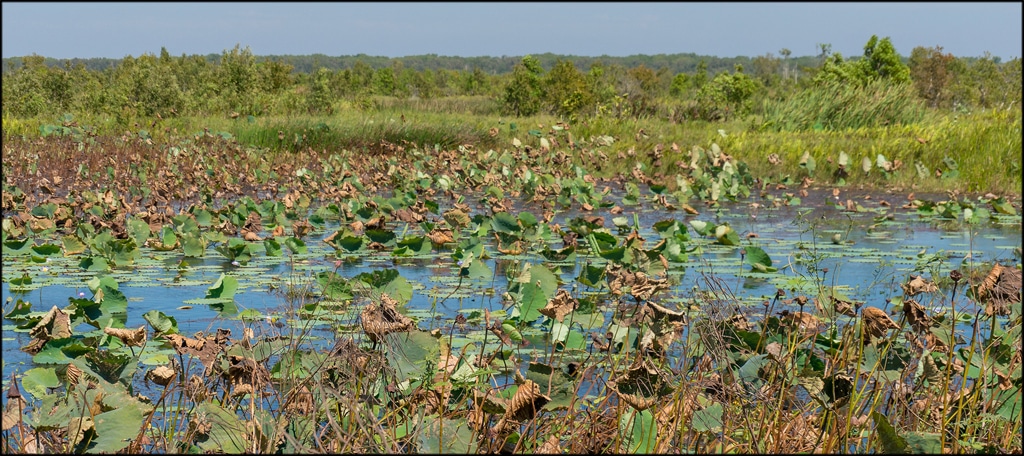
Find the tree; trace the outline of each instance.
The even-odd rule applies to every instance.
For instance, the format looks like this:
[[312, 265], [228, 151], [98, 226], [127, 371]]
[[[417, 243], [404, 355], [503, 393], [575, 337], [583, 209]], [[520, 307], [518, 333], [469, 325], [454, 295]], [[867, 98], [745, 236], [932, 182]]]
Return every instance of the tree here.
[[698, 89], [702, 88], [707, 81], [707, 69], [708, 69], [706, 61], [703, 59], [701, 59], [698, 64], [694, 75], [692, 79], [693, 85], [694, 88]]
[[881, 79], [888, 79], [897, 84], [910, 82], [910, 71], [907, 65], [903, 64], [888, 36], [880, 40], [873, 34], [864, 48], [864, 59], [857, 61], [868, 80]]
[[705, 120], [727, 120], [732, 116], [746, 114], [750, 109], [749, 103], [753, 94], [758, 90], [757, 82], [744, 73], [742, 66], [737, 64], [733, 75], [726, 72], [720, 73], [709, 83], [700, 89], [697, 96], [698, 110], [698, 115]]
[[888, 37], [880, 40], [873, 34], [864, 48], [864, 58], [854, 61], [844, 61], [840, 53], [831, 54], [831, 46], [822, 45], [822, 55], [825, 59], [821, 69], [814, 79], [816, 86], [825, 83], [857, 84], [863, 87], [876, 80], [884, 80], [897, 84], [910, 83], [910, 69], [901, 62], [900, 58]]
[[557, 115], [574, 121], [588, 107], [593, 104], [594, 95], [583, 73], [569, 60], [558, 60], [555, 65], [545, 78], [544, 85], [546, 96], [551, 112]]
[[385, 67], [377, 70], [373, 75], [373, 80], [372, 85], [374, 94], [387, 96], [391, 96], [395, 95], [396, 87], [396, 80], [393, 68], [389, 67]]
[[689, 80], [689, 76], [685, 73], [679, 73], [674, 76], [670, 85], [670, 95], [674, 97], [682, 97], [686, 92], [688, 86]]
[[502, 112], [519, 117], [533, 115], [540, 111], [543, 92], [541, 77], [543, 70], [538, 59], [528, 54], [514, 67], [511, 80], [506, 86], [501, 100]]
[[767, 86], [773, 86], [778, 77], [779, 70], [781, 66], [781, 61], [770, 53], [764, 55], [755, 57], [752, 62], [753, 70], [753, 75], [763, 84]]
[[329, 84], [332, 72], [325, 68], [320, 68], [309, 78], [309, 89], [306, 95], [306, 109], [311, 114], [333, 114], [332, 97], [331, 90]]
[[782, 67], [783, 71], [783, 80], [789, 80], [789, 69], [788, 60], [792, 53], [790, 49], [786, 48], [782, 48], [779, 52], [783, 59], [783, 63]]
[[909, 61], [910, 75], [918, 95], [934, 108], [948, 105], [949, 95], [947, 88], [950, 84], [952, 79], [949, 69], [950, 65], [955, 59], [951, 54], [943, 54], [941, 46], [927, 48], [919, 46], [913, 49]]

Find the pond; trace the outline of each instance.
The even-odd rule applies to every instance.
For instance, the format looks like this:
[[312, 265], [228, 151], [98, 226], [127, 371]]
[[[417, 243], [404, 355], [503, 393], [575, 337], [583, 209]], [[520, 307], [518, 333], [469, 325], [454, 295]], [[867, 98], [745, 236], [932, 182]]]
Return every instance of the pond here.
[[[762, 303], [772, 299], [780, 288], [790, 294], [813, 294], [817, 286], [816, 278], [858, 303], [887, 309], [888, 299], [899, 294], [899, 285], [915, 274], [934, 279], [975, 264], [997, 262], [1009, 264], [1020, 260], [1021, 238], [1020, 216], [995, 216], [983, 223], [974, 224], [924, 217], [914, 209], [899, 209], [901, 196], [860, 194], [843, 196], [854, 199], [862, 211], [849, 211], [828, 192], [817, 190], [799, 204], [776, 207], [763, 200], [722, 204], [693, 215], [680, 210], [669, 211], [648, 202], [625, 208], [626, 234], [639, 222], [639, 234], [650, 247], [660, 239], [653, 225], [664, 220], [676, 220], [690, 233], [686, 261], [670, 263], [666, 274], [673, 286], [658, 300], [681, 308], [712, 280], [732, 293], [738, 309], [756, 319], [765, 312]], [[254, 255], [242, 265], [210, 247], [203, 258], [185, 258], [180, 251], [159, 252], [148, 248], [132, 269], [115, 269], [108, 274], [84, 271], [77, 257], [48, 256], [43, 264], [24, 256], [4, 255], [2, 296], [6, 315], [16, 300], [29, 302], [32, 312], [67, 306], [69, 298], [92, 297], [86, 281], [104, 275], [115, 279], [128, 301], [126, 328], [147, 324], [141, 315], [155, 309], [175, 318], [182, 334], [226, 328], [238, 331], [245, 321], [237, 318], [240, 311], [248, 311], [249, 319], [262, 317], [282, 325], [287, 309], [316, 300], [317, 274], [332, 271], [345, 278], [382, 269], [395, 269], [414, 289], [405, 311], [424, 330], [447, 325], [459, 313], [502, 312], [509, 304], [501, 299], [509, 280], [498, 272], [520, 263], [545, 264], [560, 276], [560, 286], [576, 293], [587, 291], [576, 279], [584, 265], [605, 263], [601, 257], [578, 254], [573, 261], [550, 261], [533, 251], [517, 255], [503, 254], [487, 244], [484, 263], [492, 275], [460, 281], [452, 247], [432, 249], [429, 253], [395, 257], [389, 250], [365, 250], [348, 255], [320, 241], [340, 226], [329, 222], [306, 236], [307, 253], [277, 256]], [[20, 350], [32, 337], [5, 319], [3, 342], [4, 378], [32, 367], [31, 357]], [[233, 304], [203, 302], [210, 286], [224, 274], [239, 279]], [[736, 246], [718, 244], [714, 235], [700, 236], [693, 227], [703, 222], [712, 226], [729, 225], [742, 241]], [[744, 262], [745, 246], [759, 246], [770, 258], [777, 272], [759, 272]], [[334, 321], [359, 332], [357, 314], [364, 301], [357, 300], [352, 306], [341, 306]], [[566, 228], [572, 219], [593, 214], [576, 210], [559, 213], [550, 222]], [[331, 340], [335, 329], [324, 321], [314, 327], [314, 334]], [[393, 223], [393, 230], [409, 235], [418, 229], [414, 224]], [[31, 285], [11, 287], [11, 280], [29, 276]], [[611, 217], [606, 215], [603, 227], [619, 233]], [[960, 312], [974, 313], [973, 302], [964, 300]], [[512, 213], [532, 212], [529, 206], [519, 206]], [[550, 241], [551, 249], [558, 249], [560, 242]], [[308, 297], [294, 297], [304, 288]], [[309, 322], [290, 321], [301, 328]], [[621, 197], [608, 199], [621, 204]], [[889, 200], [889, 207], [877, 203]]]
[[[611, 193], [593, 210], [552, 210], [551, 204], [513, 203], [494, 213], [483, 195], [467, 195], [458, 203], [440, 200], [423, 222], [399, 222], [395, 207], [385, 224], [367, 211], [354, 228], [336, 212], [310, 211], [311, 231], [295, 238], [260, 230], [250, 243], [235, 238], [210, 241], [200, 256], [177, 248], [143, 247], [130, 267], [96, 268], [96, 258], [61, 254], [60, 241], [5, 242], [3, 261], [3, 380], [5, 389], [14, 374], [69, 361], [76, 348], [67, 344], [30, 354], [22, 350], [36, 339], [29, 331], [50, 308], [79, 307], [93, 320], [70, 329], [79, 338], [107, 337], [99, 327], [121, 317], [125, 328], [145, 328], [152, 339], [139, 351], [128, 348], [146, 370], [182, 359], [170, 344], [153, 336], [157, 325], [200, 340], [225, 328], [238, 340], [295, 341], [325, 353], [348, 338], [375, 351], [383, 342], [398, 385], [378, 390], [377, 402], [398, 390], [408, 393], [425, 373], [424, 358], [437, 357], [438, 339], [443, 353], [491, 352], [490, 387], [510, 392], [527, 377], [554, 389], [552, 369], [564, 369], [566, 383], [578, 366], [597, 366], [572, 389], [548, 394], [560, 411], [613, 378], [620, 396], [627, 397], [627, 377], [617, 376], [614, 364], [593, 362], [596, 352], [652, 348], [645, 331], [665, 327], [639, 322], [653, 311], [687, 323], [656, 335], [666, 368], [683, 377], [716, 349], [689, 324], [704, 320], [738, 325], [731, 343], [743, 348], [728, 356], [738, 369], [737, 385], [756, 385], [773, 347], [765, 348], [767, 327], [774, 334], [792, 315], [814, 314], [814, 354], [794, 348], [811, 376], [825, 375], [824, 355], [833, 356], [844, 327], [855, 323], [860, 309], [877, 308], [892, 316], [902, 312], [907, 284], [916, 276], [942, 285], [917, 299], [936, 320], [951, 318], [954, 350], [969, 343], [971, 331], [989, 333], [993, 319], [976, 318], [985, 310], [967, 295], [967, 287], [949, 289], [951, 271], [963, 272], [975, 284], [997, 263], [1015, 268], [1021, 257], [1021, 217], [981, 209], [983, 205], [951, 204], [940, 195], [918, 196], [914, 204], [899, 195], [811, 190], [800, 198], [784, 193], [696, 207], [669, 207], [662, 199]], [[374, 337], [366, 327], [367, 308], [389, 302], [415, 327], [405, 341], [390, 333]], [[162, 391], [137, 373], [132, 379], [137, 391], [156, 403]], [[186, 238], [180, 219], [157, 235], [168, 246]], [[451, 374], [466, 382], [483, 369], [460, 362]], [[895, 383], [900, 371], [882, 361], [875, 379]], [[444, 224], [460, 227], [447, 242], [434, 243], [430, 238]], [[277, 380], [285, 358], [277, 351], [267, 359]], [[807, 404], [824, 394], [809, 387], [796, 395]], [[744, 349], [742, 338], [759, 325], [762, 337]], [[561, 299], [574, 301], [570, 311], [549, 310]], [[97, 310], [96, 303], [120, 306], [116, 316]], [[649, 400], [655, 394], [638, 386], [633, 400]], [[173, 409], [153, 419], [161, 427]], [[452, 207], [468, 208], [459, 219]], [[840, 302], [853, 308], [840, 316]], [[865, 350], [864, 359], [882, 356]], [[866, 377], [851, 382], [860, 389]], [[264, 403], [271, 410], [281, 403]]]

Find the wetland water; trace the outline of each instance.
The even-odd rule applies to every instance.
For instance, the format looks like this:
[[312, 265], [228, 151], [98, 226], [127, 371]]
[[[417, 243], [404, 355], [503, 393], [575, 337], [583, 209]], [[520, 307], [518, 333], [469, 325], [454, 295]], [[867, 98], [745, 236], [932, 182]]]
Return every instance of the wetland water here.
[[[765, 313], [762, 303], [773, 298], [779, 288], [790, 295], [816, 295], [816, 278], [858, 303], [891, 310], [887, 299], [901, 295], [899, 286], [914, 275], [946, 277], [951, 270], [966, 268], [975, 263], [1015, 264], [1020, 261], [1021, 216], [996, 216], [975, 224], [921, 217], [914, 209], [900, 208], [906, 201], [902, 195], [842, 196], [841, 205], [850, 198], [866, 210], [860, 212], [844, 210], [829, 193], [813, 192], [798, 205], [775, 207], [763, 198], [723, 204], [718, 208], [698, 207], [699, 214], [665, 210], [644, 199], [639, 205], [623, 206], [628, 228], [619, 232], [606, 208], [588, 212], [560, 212], [552, 221], [564, 229], [572, 218], [590, 215], [604, 216], [604, 227], [623, 238], [637, 221], [648, 248], [660, 240], [653, 224], [672, 218], [688, 229], [687, 261], [671, 261], [666, 272], [672, 287], [657, 299], [660, 304], [685, 311], [698, 293], [714, 283], [732, 295], [726, 304], [755, 322]], [[522, 263], [543, 264], [562, 279], [559, 287], [579, 296], [601, 291], [577, 284], [581, 268], [588, 263], [604, 266], [606, 259], [580, 252], [568, 261], [549, 261], [531, 251], [512, 256], [498, 252], [491, 241], [482, 260], [491, 274], [461, 279], [450, 247], [397, 259], [388, 249], [341, 255], [321, 240], [339, 227], [329, 223], [306, 236], [307, 253], [274, 257], [256, 254], [247, 262], [235, 263], [209, 246], [204, 257], [184, 259], [181, 251], [160, 252], [146, 248], [134, 268], [104, 273], [83, 271], [77, 257], [50, 256], [45, 263], [36, 263], [23, 256], [4, 255], [2, 296], [5, 316], [18, 299], [31, 303], [31, 311], [45, 312], [54, 306], [65, 308], [71, 298], [92, 296], [85, 282], [101, 274], [114, 278], [128, 301], [126, 328], [147, 325], [141, 315], [153, 309], [175, 318], [182, 334], [228, 328], [241, 335], [239, 313], [276, 321], [278, 330], [287, 325], [310, 330], [308, 335], [331, 344], [338, 329], [360, 335], [358, 313], [368, 300], [362, 298], [332, 307], [334, 316], [315, 322], [286, 318], [289, 309], [316, 301], [316, 275], [330, 270], [345, 278], [382, 269], [395, 269], [412, 287], [412, 297], [404, 311], [421, 329], [448, 328], [457, 313], [477, 320], [485, 309], [497, 317], [510, 307], [502, 298], [509, 285], [505, 270], [522, 267]], [[11, 320], [3, 320], [4, 385], [13, 373], [33, 368], [32, 358], [19, 349], [32, 340], [26, 329], [18, 330]], [[238, 278], [239, 286], [232, 304], [206, 302], [203, 297], [222, 274]], [[703, 222], [712, 225], [728, 224], [739, 234], [740, 246], [718, 245], [714, 235], [700, 235], [694, 228]], [[742, 260], [747, 246], [758, 246], [769, 255], [777, 272], [756, 272]], [[388, 222], [396, 233], [420, 231], [414, 223]], [[975, 313], [973, 301], [961, 298], [955, 311]], [[287, 290], [308, 290], [307, 298], [287, 299]], [[28, 275], [32, 284], [12, 288], [11, 281]], [[529, 211], [538, 216], [543, 210], [522, 206], [508, 212]], [[550, 235], [551, 250], [562, 247], [558, 235]], [[166, 359], [158, 356], [142, 362], [156, 364]], [[471, 340], [462, 337], [452, 342], [455, 347]], [[488, 213], [481, 205], [470, 214]], [[782, 304], [772, 307], [774, 314], [786, 308]], [[891, 204], [885, 209], [878, 203], [884, 199]], [[596, 322], [587, 331], [601, 330]]]

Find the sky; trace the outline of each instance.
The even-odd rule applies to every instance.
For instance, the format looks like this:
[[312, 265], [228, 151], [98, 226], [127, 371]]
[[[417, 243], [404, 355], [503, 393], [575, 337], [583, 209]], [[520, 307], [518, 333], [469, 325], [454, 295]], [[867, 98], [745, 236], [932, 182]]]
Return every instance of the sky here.
[[817, 55], [822, 43], [846, 57], [860, 56], [870, 36], [889, 37], [899, 54], [907, 57], [915, 46], [940, 47], [957, 57], [976, 57], [988, 52], [1004, 61], [1022, 56], [1022, 3], [534, 3], [530, 2], [476, 3], [72, 3], [2, 2], [2, 58], [35, 54], [60, 59], [159, 54], [162, 46], [172, 55], [218, 54], [239, 44], [257, 55], [358, 55], [397, 57], [430, 54], [449, 56], [517, 56], [547, 53], [581, 56], [616, 56], [691, 53], [717, 57], [758, 56], [789, 49], [794, 57]]

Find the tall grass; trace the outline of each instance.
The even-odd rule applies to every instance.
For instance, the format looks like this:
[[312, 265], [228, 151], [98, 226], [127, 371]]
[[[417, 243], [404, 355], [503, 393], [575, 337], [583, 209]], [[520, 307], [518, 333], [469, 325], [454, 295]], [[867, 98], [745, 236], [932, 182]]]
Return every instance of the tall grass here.
[[762, 128], [771, 131], [805, 131], [814, 129], [841, 130], [894, 125], [908, 125], [922, 121], [927, 109], [917, 98], [911, 85], [894, 85], [886, 81], [877, 81], [864, 86], [833, 83], [801, 92], [785, 100], [765, 102]]

